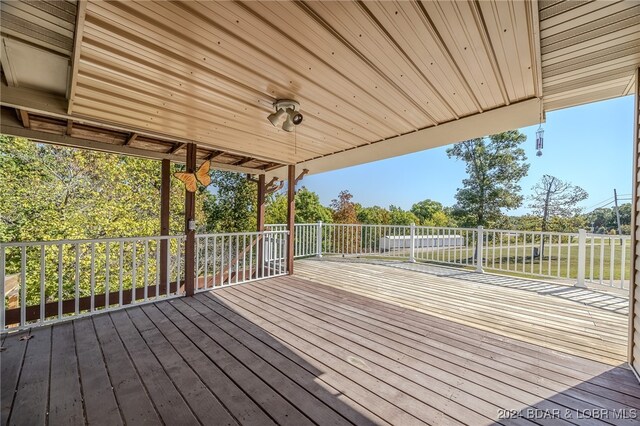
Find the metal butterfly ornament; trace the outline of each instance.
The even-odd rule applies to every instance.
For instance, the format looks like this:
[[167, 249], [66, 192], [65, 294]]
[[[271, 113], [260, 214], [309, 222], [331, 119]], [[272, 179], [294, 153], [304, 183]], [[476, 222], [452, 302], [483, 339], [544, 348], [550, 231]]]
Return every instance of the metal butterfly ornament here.
[[190, 192], [196, 192], [198, 182], [202, 185], [206, 187], [211, 183], [211, 178], [209, 174], [211, 163], [210, 161], [204, 161], [195, 173], [182, 172], [178, 172], [174, 173], [175, 177], [184, 183], [186, 190]]

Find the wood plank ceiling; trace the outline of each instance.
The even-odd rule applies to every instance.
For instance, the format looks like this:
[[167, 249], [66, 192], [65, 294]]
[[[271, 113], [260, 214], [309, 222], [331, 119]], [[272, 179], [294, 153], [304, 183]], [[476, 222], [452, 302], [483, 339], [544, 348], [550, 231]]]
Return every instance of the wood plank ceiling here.
[[[536, 43], [537, 10], [534, 3], [497, 1], [477, 2], [178, 2], [89, 2], [86, 10], [70, 114], [144, 129], [197, 142], [207, 147], [282, 163], [294, 163], [339, 152], [462, 118], [541, 95]], [[305, 121], [291, 134], [275, 128], [266, 120], [275, 98], [291, 98], [300, 102]]]
[[634, 93], [635, 71], [640, 64], [640, 3], [636, 0], [614, 1], [572, 1], [544, 0], [539, 2], [542, 69], [545, 110], [553, 110]]

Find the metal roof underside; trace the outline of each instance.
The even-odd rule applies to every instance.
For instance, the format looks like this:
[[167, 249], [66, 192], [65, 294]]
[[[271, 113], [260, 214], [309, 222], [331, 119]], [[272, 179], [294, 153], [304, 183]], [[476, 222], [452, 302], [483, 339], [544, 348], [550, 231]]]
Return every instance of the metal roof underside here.
[[[640, 65], [640, 2], [522, 1], [275, 2], [31, 1], [2, 1], [2, 105], [20, 110], [3, 131], [14, 131], [28, 122], [43, 140], [47, 132], [64, 137], [112, 144], [114, 152], [130, 153], [125, 148], [153, 151], [158, 156], [184, 157], [184, 143], [198, 142], [200, 159], [213, 157], [235, 170], [278, 173], [279, 165], [295, 163], [315, 173], [416, 151], [498, 131], [534, 124], [540, 119], [541, 97], [546, 111], [628, 94], [633, 88], [633, 70]], [[291, 134], [274, 127], [265, 119], [278, 98], [291, 98], [300, 102], [305, 121]]]

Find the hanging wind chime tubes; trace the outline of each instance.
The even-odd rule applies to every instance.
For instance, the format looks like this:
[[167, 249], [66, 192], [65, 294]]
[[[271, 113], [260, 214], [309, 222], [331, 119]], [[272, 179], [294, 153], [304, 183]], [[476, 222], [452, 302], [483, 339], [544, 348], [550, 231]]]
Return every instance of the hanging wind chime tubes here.
[[543, 110], [543, 102], [541, 97], [540, 102], [540, 112], [539, 127], [536, 132], [536, 156], [541, 157], [542, 155], [542, 151], [544, 143], [544, 129], [542, 128]]
[[537, 131], [536, 132], [536, 147], [537, 153], [535, 154], [539, 157], [542, 156], [542, 152], [544, 141], [544, 130], [541, 125], [540, 125]]

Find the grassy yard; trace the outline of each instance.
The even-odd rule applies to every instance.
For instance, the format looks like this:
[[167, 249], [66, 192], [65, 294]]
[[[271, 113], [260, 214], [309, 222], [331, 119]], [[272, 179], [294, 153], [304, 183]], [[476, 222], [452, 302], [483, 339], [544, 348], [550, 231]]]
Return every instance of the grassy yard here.
[[[485, 248], [483, 255], [483, 267], [488, 270], [492, 269], [515, 274], [525, 277], [540, 276], [564, 279], [577, 279], [578, 273], [578, 243], [547, 244], [542, 256], [535, 256], [534, 249], [541, 249], [538, 244], [533, 245], [529, 243], [525, 245], [519, 244], [517, 248], [512, 245], [503, 245], [502, 250], [498, 245], [494, 248], [492, 244]], [[585, 279], [619, 286], [622, 279], [629, 280], [631, 253], [630, 241], [626, 241], [624, 247], [618, 242], [605, 241], [602, 245], [597, 240], [592, 247], [589, 240], [586, 247]], [[416, 260], [429, 261], [448, 264], [473, 265], [474, 249], [470, 247], [416, 248], [415, 254]], [[409, 249], [402, 249], [388, 251], [380, 257], [374, 253], [365, 257], [409, 259]]]

